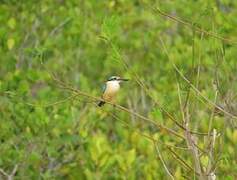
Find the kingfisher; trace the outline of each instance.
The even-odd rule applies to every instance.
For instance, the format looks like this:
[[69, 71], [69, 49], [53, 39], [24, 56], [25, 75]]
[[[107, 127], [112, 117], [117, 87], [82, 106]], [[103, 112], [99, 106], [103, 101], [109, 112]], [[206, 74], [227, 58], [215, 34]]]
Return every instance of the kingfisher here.
[[105, 83], [103, 87], [103, 90], [102, 99], [106, 100], [104, 101], [100, 101], [98, 104], [98, 106], [102, 106], [106, 103], [105, 101], [113, 102], [120, 88], [120, 83], [126, 81], [128, 81], [128, 79], [125, 79], [118, 76], [111, 76]]

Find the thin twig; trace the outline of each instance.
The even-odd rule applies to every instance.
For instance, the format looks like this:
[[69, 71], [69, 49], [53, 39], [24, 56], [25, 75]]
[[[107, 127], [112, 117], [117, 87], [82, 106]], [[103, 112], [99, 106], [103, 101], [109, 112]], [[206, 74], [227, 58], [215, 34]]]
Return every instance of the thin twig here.
[[11, 174], [6, 173], [4, 170], [0, 168], [0, 173], [8, 179], [6, 180], [13, 180], [16, 173], [18, 169], [18, 164], [16, 164], [13, 169], [11, 173]]
[[167, 144], [168, 143], [163, 143], [161, 140], [155, 139], [151, 136], [143, 133], [142, 132], [141, 133], [139, 129], [131, 127], [128, 123], [122, 120], [121, 120], [115, 115], [111, 113], [106, 111], [106, 112], [118, 121], [122, 123], [122, 124], [126, 126], [126, 128], [130, 128], [131, 129], [136, 133], [144, 137], [153, 142], [156, 141], [154, 142], [159, 143], [165, 146], [172, 148], [183, 150], [188, 150], [188, 148], [186, 147], [181, 147], [173, 145]]
[[166, 13], [162, 11], [158, 8], [155, 8], [156, 12], [165, 17], [169, 17], [168, 18], [181, 24], [183, 24], [183, 25], [195, 30], [196, 32], [207, 35], [208, 36], [213, 37], [220, 40], [225, 41], [225, 42], [237, 45], [237, 42], [234, 41], [230, 39], [222, 37], [212, 32], [206, 30], [199, 27], [198, 27], [192, 23], [185, 21], [180, 18], [178, 18], [169, 14]]
[[48, 37], [51, 37], [60, 29], [72, 20], [72, 19], [73, 18], [69, 17], [67, 18], [63, 21], [57, 26], [49, 33]]
[[170, 172], [164, 161], [159, 149], [158, 144], [157, 146], [156, 142], [153, 142], [158, 155], [158, 156], [162, 163], [165, 170], [172, 180], [174, 180], [174, 178]]

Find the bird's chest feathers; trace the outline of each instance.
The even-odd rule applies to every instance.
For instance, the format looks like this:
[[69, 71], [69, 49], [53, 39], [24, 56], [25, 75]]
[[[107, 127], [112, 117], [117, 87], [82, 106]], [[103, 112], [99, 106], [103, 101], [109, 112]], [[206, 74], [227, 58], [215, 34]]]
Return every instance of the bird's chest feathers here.
[[107, 82], [106, 85], [106, 89], [104, 93], [105, 95], [112, 96], [116, 95], [116, 94], [120, 88], [120, 86], [118, 82], [110, 81], [111, 82]]

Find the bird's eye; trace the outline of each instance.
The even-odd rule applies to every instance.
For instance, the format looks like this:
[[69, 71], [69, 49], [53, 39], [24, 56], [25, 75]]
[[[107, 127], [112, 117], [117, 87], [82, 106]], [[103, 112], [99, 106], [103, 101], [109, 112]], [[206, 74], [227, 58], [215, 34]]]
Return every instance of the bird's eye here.
[[118, 78], [117, 77], [113, 77], [107, 80], [110, 81], [118, 80]]

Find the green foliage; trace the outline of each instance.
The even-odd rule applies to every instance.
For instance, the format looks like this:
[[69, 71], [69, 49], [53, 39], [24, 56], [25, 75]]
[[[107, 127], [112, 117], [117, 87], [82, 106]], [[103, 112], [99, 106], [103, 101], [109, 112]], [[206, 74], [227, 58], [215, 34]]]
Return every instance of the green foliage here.
[[[60, 79], [76, 88], [95, 96], [101, 96], [100, 88], [105, 79], [112, 75], [117, 75], [130, 78], [130, 83], [124, 83], [118, 98], [118, 103], [163, 125], [172, 129], [179, 134], [186, 135], [155, 103], [156, 101], [183, 125], [182, 108], [191, 87], [175, 71], [171, 61], [175, 63], [180, 70], [200, 91], [206, 97], [215, 102], [214, 80], [219, 82], [216, 103], [232, 114], [237, 114], [236, 97], [237, 88], [236, 79], [237, 55], [236, 44], [225, 42], [198, 32], [194, 32], [194, 28], [201, 28], [237, 42], [237, 31], [236, 27], [237, 1], [226, 0], [170, 1], [130, 0], [90, 1], [78, 0], [10, 1], [3, 0], [0, 5], [0, 113], [0, 168], [10, 174], [15, 165], [18, 164], [16, 179], [167, 179], [167, 174], [152, 140], [145, 136], [149, 136], [157, 140], [163, 158], [172, 175], [177, 179], [194, 176], [193, 172], [187, 171], [164, 145], [187, 147], [186, 142], [149, 123], [123, 111], [115, 111], [117, 119], [110, 115], [113, 110], [112, 106], [107, 105], [101, 109], [94, 105], [90, 99], [79, 96], [60, 103], [55, 103], [70, 97], [71, 93], [64, 89], [60, 89], [55, 81], [51, 78], [50, 73], [54, 74]], [[216, 162], [216, 176], [220, 179], [236, 179], [237, 175], [236, 160], [237, 138], [236, 121], [221, 113], [215, 113], [211, 130], [215, 129], [221, 135], [217, 137], [213, 155]], [[202, 99], [196, 92], [190, 91], [190, 97], [187, 103], [191, 118], [190, 127], [193, 131], [208, 132], [213, 107]], [[189, 21], [193, 26], [189, 27], [158, 14], [155, 7], [165, 12]], [[194, 169], [192, 154], [188, 150], [174, 149]], [[201, 164], [207, 169], [209, 161], [209, 153], [200, 154]], [[201, 136], [197, 145], [207, 150], [208, 140]], [[136, 81], [134, 73], [148, 86], [148, 94]], [[169, 53], [169, 59], [162, 45], [163, 40]], [[128, 69], [123, 65], [123, 60], [129, 65]], [[180, 91], [176, 90], [179, 83]], [[0, 179], [4, 176], [0, 173]]]

